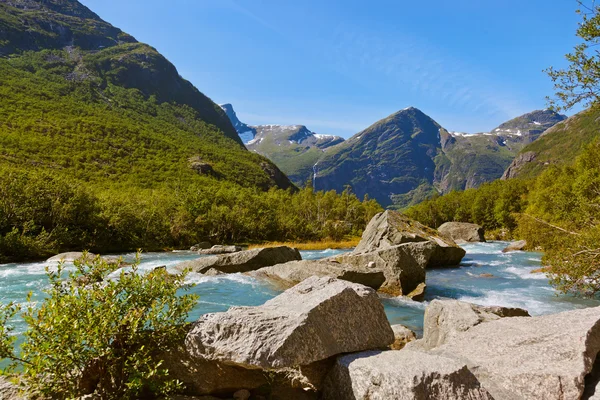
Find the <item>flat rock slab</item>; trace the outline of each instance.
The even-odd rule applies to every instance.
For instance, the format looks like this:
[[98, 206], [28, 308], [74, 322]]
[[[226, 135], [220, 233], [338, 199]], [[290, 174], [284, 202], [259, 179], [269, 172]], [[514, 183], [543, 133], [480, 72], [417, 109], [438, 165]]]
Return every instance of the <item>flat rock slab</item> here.
[[198, 252], [200, 254], [212, 255], [219, 254], [225, 254], [239, 252], [243, 250], [243, 248], [239, 246], [231, 245], [230, 246], [224, 245], [215, 245], [207, 249], [199, 249]]
[[311, 277], [258, 307], [233, 307], [226, 312], [205, 315], [200, 318], [186, 337], [186, 347], [190, 355], [251, 368], [274, 369], [306, 365], [342, 353], [354, 352], [388, 347], [394, 340], [394, 335], [386, 316], [382, 305], [375, 291], [365, 286], [331, 278]]
[[326, 379], [323, 396], [324, 400], [367, 400], [423, 400], [427, 399], [446, 400], [466, 399], [473, 400], [493, 400], [492, 396], [481, 386], [477, 379], [465, 364], [453, 359], [408, 350], [380, 352], [364, 352], [340, 357], [337, 363]]
[[441, 346], [430, 351], [429, 354], [452, 357], [467, 363], [483, 385], [498, 400], [511, 400], [515, 399], [534, 400], [540, 399], [553, 400], [580, 399], [584, 391], [586, 374], [590, 373], [600, 348], [600, 307], [595, 307], [539, 317], [520, 317], [504, 318], [480, 324], [454, 336]]
[[385, 277], [383, 271], [369, 270], [359, 270], [349, 265], [333, 261], [321, 260], [303, 260], [299, 261], [293, 261], [264, 268], [248, 273], [252, 276], [263, 279], [266, 279], [279, 286], [290, 287], [299, 283], [312, 276], [323, 277], [331, 277], [367, 286], [376, 290], [380, 288], [385, 281]]
[[261, 268], [296, 260], [301, 260], [301, 255], [297, 249], [284, 246], [279, 247], [261, 248], [237, 252], [235, 253], [204, 257], [194, 260], [181, 263], [175, 266], [176, 269], [181, 270], [188, 268], [197, 273], [205, 273], [212, 269], [225, 273], [233, 273], [253, 271]]

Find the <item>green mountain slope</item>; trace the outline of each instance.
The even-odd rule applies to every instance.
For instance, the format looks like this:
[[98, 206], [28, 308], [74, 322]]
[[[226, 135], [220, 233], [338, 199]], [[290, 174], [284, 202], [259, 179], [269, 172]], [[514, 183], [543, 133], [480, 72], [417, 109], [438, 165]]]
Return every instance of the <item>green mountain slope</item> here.
[[549, 165], [559, 165], [571, 163], [587, 146], [600, 136], [600, 126], [598, 122], [600, 118], [600, 109], [590, 109], [577, 114], [547, 130], [534, 142], [524, 147], [506, 170], [502, 178], [505, 179], [518, 177], [523, 178], [529, 178], [537, 176]]
[[273, 186], [290, 187], [290, 182], [266, 159], [246, 151], [225, 113], [191, 84], [179, 76], [174, 66], [154, 49], [141, 43], [102, 20], [77, 1], [58, 0], [44, 1], [0, 1], [0, 51], [4, 56], [0, 61], [0, 92], [3, 96], [0, 111], [0, 163], [15, 168], [43, 168], [69, 177], [95, 182], [100, 181], [145, 187], [158, 187], [168, 182], [198, 182], [203, 179], [224, 180], [247, 186], [257, 186], [266, 189]]

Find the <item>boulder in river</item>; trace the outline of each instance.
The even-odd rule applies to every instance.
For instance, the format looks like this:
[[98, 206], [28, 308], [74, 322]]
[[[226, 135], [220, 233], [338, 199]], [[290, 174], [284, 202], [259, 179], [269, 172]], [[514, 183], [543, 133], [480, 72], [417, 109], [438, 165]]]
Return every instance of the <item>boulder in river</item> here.
[[201, 254], [215, 255], [216, 254], [225, 254], [238, 252], [243, 250], [243, 248], [239, 246], [231, 245], [215, 245], [207, 249], [202, 249], [198, 250], [198, 253]]
[[47, 262], [73, 262], [77, 260], [88, 261], [93, 260], [96, 256], [95, 254], [87, 252], [65, 252], [54, 256], [47, 259]]
[[248, 274], [255, 277], [265, 279], [279, 286], [290, 287], [295, 285], [312, 276], [322, 277], [327, 276], [347, 281], [361, 284], [372, 288], [378, 290], [385, 281], [384, 272], [371, 269], [363, 270], [359, 270], [349, 265], [330, 260], [302, 260], [300, 261], [294, 261], [263, 268]]
[[597, 356], [600, 350], [600, 307], [596, 307], [536, 317], [521, 317], [503, 318], [479, 324], [446, 340], [444, 344], [429, 351], [428, 354], [454, 358], [466, 363], [482, 384], [496, 399], [551, 400], [580, 399], [586, 386], [586, 377], [598, 363]]
[[183, 262], [175, 266], [176, 269], [181, 270], [188, 268], [197, 273], [204, 273], [212, 269], [227, 273], [233, 273], [253, 271], [265, 267], [288, 262], [295, 260], [301, 260], [301, 255], [297, 249], [285, 246], [260, 248], [232, 253], [199, 258], [195, 260]]
[[458, 265], [466, 253], [463, 248], [461, 248], [451, 239], [441, 235], [435, 230], [427, 227], [395, 211], [388, 210], [374, 216], [366, 228], [363, 234], [360, 242], [353, 252], [355, 254], [361, 254], [388, 248], [407, 243], [420, 242], [430, 242], [434, 247], [434, 251], [427, 263], [427, 267], [447, 266]]
[[339, 354], [388, 347], [394, 340], [394, 335], [386, 316], [382, 305], [375, 291], [365, 286], [327, 277], [311, 277], [260, 306], [254, 307], [232, 307], [226, 312], [203, 315], [196, 323], [186, 338], [186, 348], [192, 356], [253, 368], [274, 369], [307, 365]]
[[518, 240], [520, 241], [511, 242], [507, 247], [502, 250], [503, 253], [514, 251], [520, 251], [524, 250], [528, 243], [524, 240]]
[[398, 399], [407, 400], [421, 400], [425, 399], [448, 400], [468, 399], [473, 400], [493, 400], [492, 396], [482, 387], [477, 379], [464, 363], [453, 359], [404, 349], [400, 351], [374, 351], [352, 354], [340, 357], [325, 381], [323, 399], [328, 400]]
[[431, 349], [440, 346], [456, 335], [457, 333], [464, 332], [479, 324], [499, 319], [505, 317], [529, 317], [529, 313], [525, 309], [493, 306], [491, 307], [481, 306], [456, 300], [436, 300], [431, 301], [426, 309], [424, 317], [423, 336], [421, 344], [426, 349]]
[[192, 251], [206, 250], [211, 248], [212, 246], [213, 245], [209, 242], [205, 241], [204, 242], [200, 242], [195, 245], [191, 246], [190, 249]]
[[460, 222], [447, 222], [438, 227], [438, 232], [443, 235], [449, 237], [457, 243], [472, 242], [485, 242], [485, 233], [484, 228], [476, 224]]
[[426, 273], [425, 269], [427, 264], [435, 251], [436, 245], [428, 241], [422, 242], [412, 242], [383, 248], [364, 253], [352, 253], [344, 254], [335, 257], [335, 260], [343, 264], [347, 264], [359, 271], [374, 271], [383, 272], [385, 279], [379, 290], [386, 293], [396, 296], [401, 295], [407, 295], [412, 292], [421, 284], [425, 281]]

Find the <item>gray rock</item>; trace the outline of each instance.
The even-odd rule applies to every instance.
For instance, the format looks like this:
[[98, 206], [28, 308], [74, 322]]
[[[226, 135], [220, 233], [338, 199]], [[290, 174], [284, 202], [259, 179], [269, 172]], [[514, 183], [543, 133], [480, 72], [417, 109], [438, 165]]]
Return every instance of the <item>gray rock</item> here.
[[406, 327], [400, 324], [396, 324], [391, 326], [394, 333], [394, 339], [395, 337], [394, 343], [389, 347], [393, 350], [399, 350], [403, 348], [406, 344], [415, 340], [416, 340], [416, 335], [413, 331]]
[[183, 262], [175, 266], [176, 269], [181, 270], [188, 268], [197, 273], [204, 273], [212, 269], [227, 273], [233, 273], [253, 271], [261, 268], [296, 260], [301, 260], [301, 256], [298, 250], [285, 246], [278, 246], [280, 247], [260, 248], [232, 253], [200, 258], [195, 260]]
[[477, 379], [465, 364], [453, 359], [406, 350], [399, 351], [365, 352], [340, 357], [334, 368], [325, 381], [323, 399], [328, 400], [389, 400], [423, 400], [427, 399], [448, 400], [468, 399], [473, 400], [492, 400], [492, 396], [480, 385]]
[[427, 267], [447, 266], [458, 265], [466, 253], [463, 249], [456, 245], [454, 241], [449, 238], [440, 235], [437, 231], [427, 227], [395, 211], [388, 210], [374, 216], [363, 233], [361, 241], [354, 251], [355, 254], [366, 253], [391, 247], [406, 243], [421, 242], [431, 242], [434, 246], [434, 251], [427, 263]]
[[190, 250], [193, 251], [206, 250], [211, 248], [212, 246], [210, 242], [202, 242], [190, 247]]
[[524, 240], [518, 240], [520, 241], [511, 242], [507, 247], [502, 250], [503, 253], [514, 251], [520, 251], [524, 249], [528, 243]]
[[400, 245], [385, 247], [381, 249], [365, 253], [350, 253], [335, 257], [335, 260], [341, 263], [350, 265], [355, 269], [359, 271], [378, 271], [383, 272], [385, 279], [379, 290], [386, 293], [396, 296], [401, 295], [407, 295], [414, 291], [421, 284], [425, 282], [426, 273], [425, 269], [437, 246], [428, 241], [421, 242], [405, 243]]
[[372, 288], [376, 290], [384, 283], [385, 277], [383, 271], [371, 270], [359, 270], [349, 265], [333, 261], [323, 260], [299, 260], [264, 268], [248, 273], [251, 275], [258, 278], [266, 279], [279, 286], [286, 287], [291, 287], [312, 276], [324, 277], [326, 276], [361, 284]]
[[61, 253], [47, 259], [47, 262], [62, 262], [60, 261], [69, 262], [73, 262], [80, 259], [90, 261], [94, 259], [96, 255], [92, 253], [78, 252], [68, 252], [64, 253]]
[[393, 333], [376, 292], [365, 286], [331, 278], [311, 277], [258, 307], [232, 307], [226, 312], [203, 315], [196, 323], [186, 338], [186, 346], [191, 355], [252, 368], [282, 368], [307, 365], [341, 353], [353, 352], [386, 347], [394, 341]]
[[485, 233], [484, 228], [476, 224], [459, 222], [447, 222], [438, 227], [438, 232], [443, 235], [448, 236], [456, 242], [485, 242]]
[[239, 246], [235, 246], [233, 245], [229, 246], [221, 245], [215, 245], [211, 247], [212, 248], [198, 250], [198, 253], [201, 254], [213, 255], [216, 254], [225, 254], [238, 252], [243, 250], [243, 248]]
[[424, 322], [423, 340], [421, 344], [424, 349], [431, 349], [437, 347], [443, 344], [460, 332], [464, 332], [479, 324], [499, 319], [503, 317], [530, 316], [527, 311], [519, 308], [493, 307], [480, 306], [473, 304], [456, 300], [436, 300], [431, 301], [425, 311]]
[[532, 318], [523, 317], [505, 318], [480, 324], [454, 336], [443, 345], [430, 351], [430, 354], [453, 357], [465, 362], [478, 378], [484, 387], [498, 400], [520, 399], [527, 400], [542, 399], [549, 400], [580, 399], [583, 393], [586, 375], [591, 372], [600, 348], [600, 307], [597, 307]]

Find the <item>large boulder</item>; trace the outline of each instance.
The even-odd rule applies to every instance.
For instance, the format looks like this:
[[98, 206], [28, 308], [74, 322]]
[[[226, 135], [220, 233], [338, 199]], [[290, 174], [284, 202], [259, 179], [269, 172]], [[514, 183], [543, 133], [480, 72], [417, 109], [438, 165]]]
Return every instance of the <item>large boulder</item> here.
[[516, 241], [512, 242], [506, 247], [502, 250], [503, 253], [515, 251], [520, 251], [524, 250], [528, 243], [524, 240], [518, 240], [520, 241]]
[[353, 352], [388, 347], [394, 340], [394, 335], [387, 319], [382, 305], [375, 291], [365, 286], [331, 278], [311, 277], [258, 307], [232, 307], [226, 312], [205, 315], [200, 318], [186, 337], [186, 347], [192, 356], [253, 368], [274, 369], [307, 365], [341, 353]]
[[384, 272], [371, 269], [367, 270], [359, 270], [349, 265], [329, 260], [302, 260], [300, 261], [293, 261], [264, 268], [248, 273], [252, 276], [268, 280], [276, 285], [284, 287], [290, 287], [299, 283], [312, 276], [324, 277], [327, 276], [347, 281], [361, 284], [372, 288], [378, 290], [385, 281]]
[[525, 309], [493, 306], [493, 307], [481, 306], [456, 300], [436, 300], [431, 301], [425, 311], [422, 346], [426, 349], [431, 349], [440, 346], [459, 333], [464, 332], [481, 323], [492, 321], [505, 317], [528, 317], [529, 313]]
[[421, 284], [425, 282], [426, 272], [425, 268], [436, 249], [436, 245], [428, 241], [418, 242], [405, 243], [400, 245], [385, 247], [364, 253], [351, 253], [345, 254], [335, 257], [335, 260], [343, 264], [347, 264], [360, 271], [378, 271], [383, 272], [385, 279], [379, 290], [386, 293], [396, 296], [401, 295], [407, 295], [417, 288]]
[[68, 252], [64, 253], [61, 253], [47, 259], [47, 262], [73, 262], [77, 260], [85, 261], [89, 261], [93, 260], [96, 256], [95, 254], [86, 252]]
[[464, 249], [461, 248], [451, 239], [441, 235], [435, 230], [427, 227], [395, 211], [388, 210], [374, 216], [363, 233], [361, 241], [354, 251], [355, 254], [361, 254], [396, 246], [404, 243], [421, 242], [431, 242], [434, 246], [434, 251], [427, 263], [427, 267], [449, 266], [458, 265], [466, 253]]
[[476, 325], [464, 332], [458, 333], [441, 346], [429, 351], [429, 354], [452, 357], [465, 362], [478, 378], [484, 387], [498, 400], [520, 399], [527, 400], [541, 399], [550, 400], [580, 399], [584, 391], [586, 376], [591, 372], [600, 349], [600, 307], [595, 307], [539, 317], [520, 317], [504, 318]]
[[457, 243], [472, 242], [485, 242], [485, 233], [484, 228], [476, 224], [459, 222], [447, 222], [438, 227], [438, 232], [443, 235], [449, 237]]
[[365, 399], [380, 400], [390, 399], [401, 400], [423, 400], [427, 399], [448, 400], [468, 399], [473, 400], [493, 400], [491, 396], [479, 383], [477, 379], [465, 364], [453, 359], [407, 350], [400, 351], [366, 352], [339, 357], [338, 361], [326, 379], [323, 395], [324, 400], [361, 400]]
[[260, 248], [233, 253], [200, 258], [195, 260], [183, 262], [175, 266], [176, 269], [181, 270], [188, 268], [192, 270], [192, 272], [203, 273], [213, 269], [226, 273], [233, 273], [253, 271], [261, 268], [296, 260], [301, 260], [301, 255], [297, 249], [283, 246], [278, 247]]

